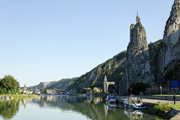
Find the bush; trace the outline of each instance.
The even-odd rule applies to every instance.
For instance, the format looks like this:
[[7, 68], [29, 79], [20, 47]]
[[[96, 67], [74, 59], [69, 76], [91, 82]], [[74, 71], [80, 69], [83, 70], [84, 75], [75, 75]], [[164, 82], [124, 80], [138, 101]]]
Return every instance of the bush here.
[[[131, 84], [131, 86], [129, 87], [128, 92], [135, 95], [139, 95], [140, 92], [142, 92], [146, 91], [147, 84], [141, 83], [133, 83], [135, 84]], [[133, 88], [132, 89], [132, 91], [130, 91], [130, 88]]]
[[93, 90], [94, 95], [95, 94], [99, 93], [97, 90]]
[[172, 109], [166, 104], [162, 104], [160, 103], [154, 106], [155, 113], [156, 112], [157, 113], [161, 112], [162, 113], [167, 113]]
[[162, 117], [167, 119], [171, 118], [171, 115], [168, 113], [172, 110], [171, 109], [167, 104], [162, 104], [160, 103], [156, 105], [155, 104], [154, 109], [156, 114], [162, 116]]

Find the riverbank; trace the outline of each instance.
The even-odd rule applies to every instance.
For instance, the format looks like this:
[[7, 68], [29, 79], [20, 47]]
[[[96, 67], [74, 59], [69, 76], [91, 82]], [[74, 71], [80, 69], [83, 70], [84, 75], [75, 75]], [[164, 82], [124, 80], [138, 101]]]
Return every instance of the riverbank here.
[[[173, 106], [174, 102], [172, 99], [172, 95], [157, 95], [153, 96], [136, 96], [142, 98], [143, 103], [148, 106], [152, 106], [152, 107], [157, 104], [160, 103], [165, 104], [169, 104], [171, 108], [172, 108], [171, 112], [169, 113], [172, 117], [171, 120], [178, 120], [180, 117], [180, 111], [179, 107], [175, 108], [173, 108], [171, 107], [175, 107], [177, 106]], [[123, 103], [123, 99], [124, 100], [128, 98], [128, 96], [116, 96], [116, 100], [117, 99], [119, 103]], [[176, 105], [180, 105], [180, 95], [177, 95], [176, 98], [177, 98]]]
[[1, 97], [0, 101], [14, 99], [18, 99], [31, 98], [38, 96], [39, 95], [27, 95], [23, 94], [17, 95], [10, 94], [12, 95], [0, 95], [0, 99]]

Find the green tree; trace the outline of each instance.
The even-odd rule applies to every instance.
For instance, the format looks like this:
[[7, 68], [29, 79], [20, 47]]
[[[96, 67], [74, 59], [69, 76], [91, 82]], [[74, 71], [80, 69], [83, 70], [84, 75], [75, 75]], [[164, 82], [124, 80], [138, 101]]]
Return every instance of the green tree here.
[[40, 88], [41, 93], [46, 93], [46, 89], [41, 88], [41, 90]]
[[11, 93], [15, 93], [17, 90], [18, 92], [19, 84], [14, 77], [10, 75], [5, 75], [7, 76], [3, 76], [5, 77], [1, 79], [0, 82], [0, 93], [3, 94], [4, 94], [4, 90], [5, 92], [10, 94]]

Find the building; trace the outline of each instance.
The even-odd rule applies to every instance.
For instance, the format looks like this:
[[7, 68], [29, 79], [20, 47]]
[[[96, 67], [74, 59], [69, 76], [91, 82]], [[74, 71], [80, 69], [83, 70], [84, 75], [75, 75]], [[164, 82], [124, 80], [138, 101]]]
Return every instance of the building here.
[[92, 89], [91, 88], [87, 88], [86, 94], [88, 95], [92, 95]]
[[115, 85], [115, 82], [108, 82], [106, 75], [105, 74], [104, 81], [104, 86], [103, 84], [104, 89], [104, 93], [108, 94], [106, 93], [108, 93], [108, 89], [109, 85]]

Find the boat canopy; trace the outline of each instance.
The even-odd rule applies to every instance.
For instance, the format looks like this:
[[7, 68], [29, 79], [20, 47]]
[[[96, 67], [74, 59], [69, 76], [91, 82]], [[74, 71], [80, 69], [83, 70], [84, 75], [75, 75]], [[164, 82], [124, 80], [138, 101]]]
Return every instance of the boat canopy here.
[[136, 97], [130, 97], [129, 96], [128, 101], [130, 104], [137, 103], [141, 103], [142, 101], [140, 98]]
[[108, 96], [108, 99], [115, 99], [115, 96]]

